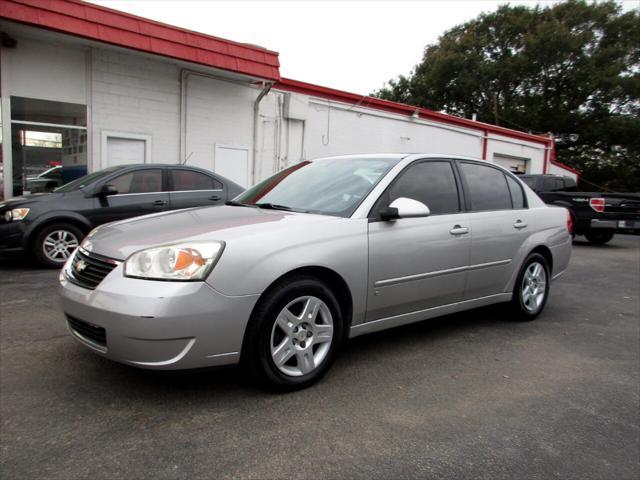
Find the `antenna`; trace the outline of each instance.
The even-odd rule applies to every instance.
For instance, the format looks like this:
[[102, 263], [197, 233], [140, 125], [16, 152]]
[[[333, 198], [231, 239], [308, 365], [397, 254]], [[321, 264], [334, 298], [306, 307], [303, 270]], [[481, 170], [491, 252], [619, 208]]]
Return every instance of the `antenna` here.
[[182, 163], [179, 164], [181, 165], [185, 165], [190, 157], [192, 156], [193, 152], [190, 152], [189, 155], [187, 155]]

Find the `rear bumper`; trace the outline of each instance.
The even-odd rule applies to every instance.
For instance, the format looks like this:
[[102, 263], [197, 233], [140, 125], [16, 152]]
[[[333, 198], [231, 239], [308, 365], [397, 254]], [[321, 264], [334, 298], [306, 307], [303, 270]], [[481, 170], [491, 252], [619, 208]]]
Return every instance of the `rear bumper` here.
[[640, 234], [640, 220], [629, 220], [609, 219], [605, 220], [599, 219], [592, 219], [590, 223], [590, 229], [600, 229], [613, 230], [619, 233]]
[[[204, 282], [171, 282], [149, 281], [124, 277], [119, 264], [102, 282], [95, 290], [89, 290], [70, 283], [62, 272], [60, 280], [62, 309], [67, 317], [67, 327], [74, 338], [82, 344], [100, 355], [119, 362], [147, 369], [176, 370], [235, 364], [239, 361], [244, 333], [249, 317], [259, 295], [230, 297], [221, 294]], [[103, 338], [92, 334], [97, 331], [102, 332]]]

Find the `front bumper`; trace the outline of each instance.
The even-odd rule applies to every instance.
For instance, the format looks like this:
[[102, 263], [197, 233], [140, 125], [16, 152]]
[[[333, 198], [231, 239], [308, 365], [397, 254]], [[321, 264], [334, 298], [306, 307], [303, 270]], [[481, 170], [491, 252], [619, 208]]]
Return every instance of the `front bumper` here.
[[25, 229], [25, 225], [23, 221], [9, 222], [5, 222], [0, 219], [0, 251], [7, 250], [14, 250], [22, 248]]
[[[119, 265], [92, 291], [70, 283], [63, 272], [60, 277], [62, 307], [67, 319], [67, 327], [75, 339], [98, 354], [119, 362], [148, 369], [175, 370], [234, 364], [239, 361], [244, 332], [250, 315], [259, 295], [231, 297], [223, 295], [204, 282], [174, 282], [152, 281], [123, 277], [123, 265]], [[80, 329], [74, 327], [79, 320], [88, 324], [88, 328], [104, 327], [106, 341], [95, 343]]]

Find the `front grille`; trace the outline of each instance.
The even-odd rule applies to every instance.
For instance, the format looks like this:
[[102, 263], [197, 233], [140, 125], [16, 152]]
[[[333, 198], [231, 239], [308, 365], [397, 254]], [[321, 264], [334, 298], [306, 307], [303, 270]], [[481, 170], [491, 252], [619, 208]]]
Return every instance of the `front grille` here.
[[93, 325], [73, 317], [67, 315], [67, 321], [71, 329], [79, 336], [106, 349], [106, 332], [104, 328]]
[[118, 262], [112, 259], [95, 254], [80, 248], [75, 253], [68, 276], [69, 281], [79, 286], [89, 289], [95, 289], [106, 276], [117, 266]]

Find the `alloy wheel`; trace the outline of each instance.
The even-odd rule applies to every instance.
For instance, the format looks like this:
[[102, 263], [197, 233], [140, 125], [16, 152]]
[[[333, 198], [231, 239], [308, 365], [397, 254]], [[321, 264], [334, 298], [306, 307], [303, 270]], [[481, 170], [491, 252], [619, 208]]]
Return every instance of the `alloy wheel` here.
[[56, 230], [49, 233], [45, 238], [42, 245], [43, 251], [46, 257], [53, 262], [61, 263], [67, 260], [71, 254], [79, 245], [79, 240], [73, 233], [66, 230]]
[[532, 312], [536, 312], [542, 306], [547, 292], [546, 288], [547, 278], [546, 270], [542, 264], [538, 262], [532, 262], [525, 271], [522, 283], [521, 294], [522, 303], [527, 311]]
[[302, 376], [310, 373], [320, 366], [327, 357], [332, 343], [334, 332], [333, 318], [330, 309], [324, 301], [314, 296], [306, 296], [297, 298], [286, 305], [278, 315], [273, 325], [270, 340], [270, 347], [271, 357], [276, 367], [283, 373], [290, 376]]

